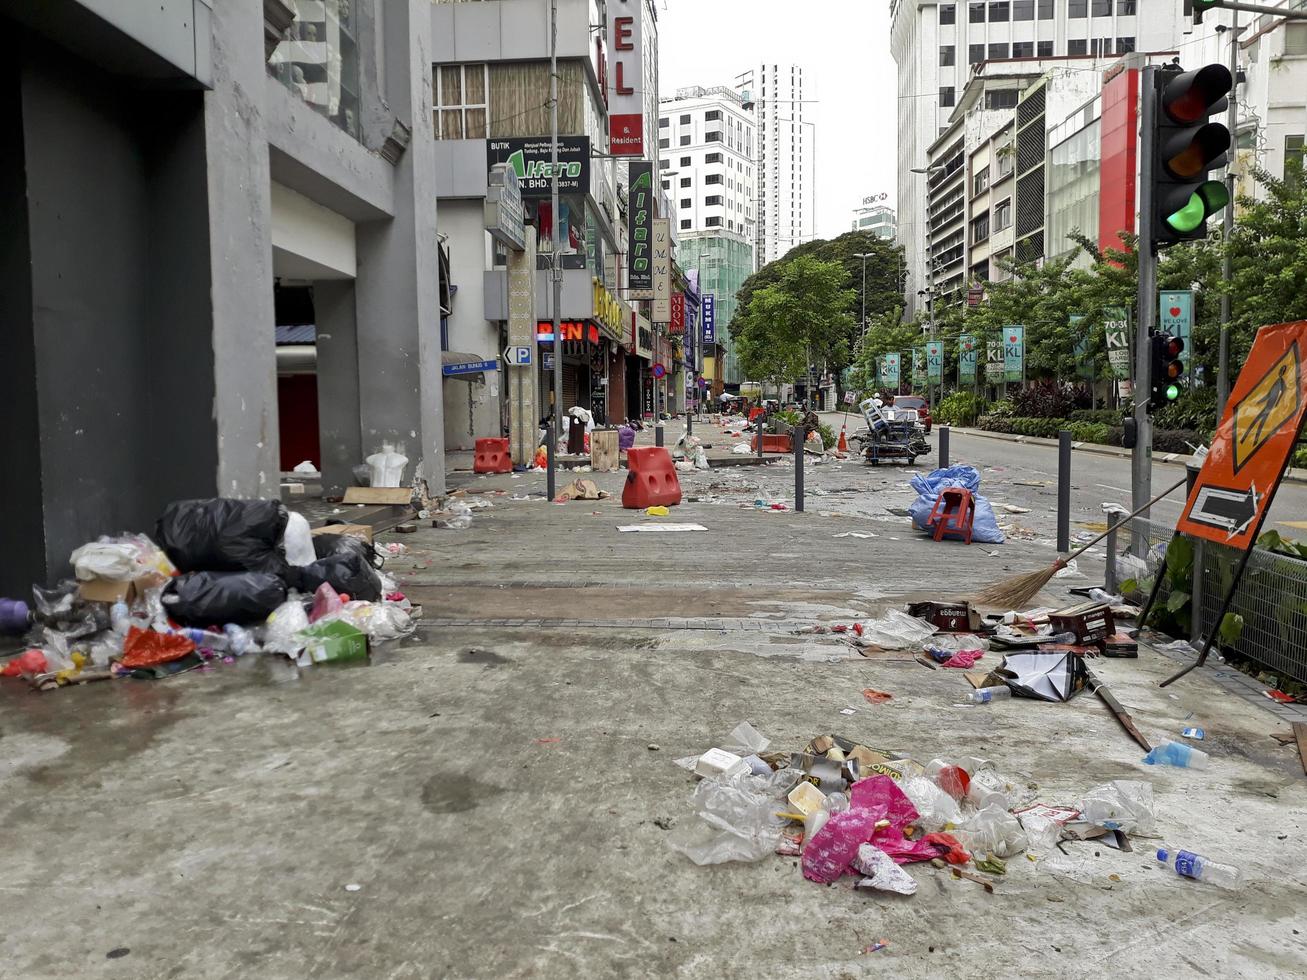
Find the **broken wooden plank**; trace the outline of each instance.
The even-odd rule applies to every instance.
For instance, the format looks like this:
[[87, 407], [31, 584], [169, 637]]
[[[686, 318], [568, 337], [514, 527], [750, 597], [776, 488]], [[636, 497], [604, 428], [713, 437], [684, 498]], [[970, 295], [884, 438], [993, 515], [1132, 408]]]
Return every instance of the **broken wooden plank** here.
[[342, 503], [353, 505], [361, 504], [384, 505], [408, 505], [413, 497], [411, 488], [357, 487], [351, 487], [346, 490]]
[[1293, 733], [1295, 737], [1300, 756], [1300, 760], [1303, 766], [1305, 775], [1307, 772], [1307, 724], [1300, 722], [1293, 722], [1291, 725]]

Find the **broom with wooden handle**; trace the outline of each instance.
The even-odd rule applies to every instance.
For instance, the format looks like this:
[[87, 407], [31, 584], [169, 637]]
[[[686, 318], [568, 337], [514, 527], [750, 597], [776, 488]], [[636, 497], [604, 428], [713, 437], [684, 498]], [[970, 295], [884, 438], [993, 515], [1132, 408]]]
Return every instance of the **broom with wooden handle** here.
[[[1029, 603], [1051, 580], [1057, 572], [1110, 534], [1113, 528], [1109, 529], [1064, 557], [1059, 556], [1050, 566], [1044, 569], [1008, 578], [987, 588], [976, 597], [978, 602], [1008, 609], [1016, 609]], [[1186, 483], [1187, 476], [1160, 493], [1131, 513], [1119, 523], [1132, 519]]]

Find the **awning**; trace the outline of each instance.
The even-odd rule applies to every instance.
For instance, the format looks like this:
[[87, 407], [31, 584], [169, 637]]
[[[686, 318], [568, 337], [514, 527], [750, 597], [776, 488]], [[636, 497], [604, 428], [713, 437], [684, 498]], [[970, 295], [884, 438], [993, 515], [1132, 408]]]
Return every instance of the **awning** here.
[[468, 381], [484, 382], [483, 372], [498, 370], [498, 359], [487, 360], [477, 354], [448, 351], [442, 351], [442, 373], [444, 377]]

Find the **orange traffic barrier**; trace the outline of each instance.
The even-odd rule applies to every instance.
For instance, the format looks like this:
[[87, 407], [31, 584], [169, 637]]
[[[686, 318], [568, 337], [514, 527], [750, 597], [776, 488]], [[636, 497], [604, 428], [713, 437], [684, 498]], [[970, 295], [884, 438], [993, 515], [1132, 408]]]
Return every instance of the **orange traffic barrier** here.
[[682, 495], [677, 474], [668, 450], [664, 447], [632, 447], [628, 452], [628, 474], [622, 496], [622, 506], [627, 509], [644, 509], [651, 506], [672, 506], [681, 503]]
[[512, 471], [512, 464], [509, 448], [509, 440], [505, 438], [484, 438], [476, 440], [473, 471], [477, 473], [508, 473]]

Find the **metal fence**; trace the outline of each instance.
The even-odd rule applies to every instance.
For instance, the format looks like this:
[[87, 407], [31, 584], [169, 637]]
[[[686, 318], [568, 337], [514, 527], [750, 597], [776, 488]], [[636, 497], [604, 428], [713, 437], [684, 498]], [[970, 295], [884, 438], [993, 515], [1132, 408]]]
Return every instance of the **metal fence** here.
[[[1307, 560], [1254, 548], [1229, 610], [1243, 617], [1243, 631], [1229, 648], [1238, 654], [1260, 664], [1279, 675], [1307, 683]], [[1236, 549], [1192, 538], [1194, 545], [1194, 577], [1189, 592], [1198, 599], [1191, 603], [1191, 636], [1197, 638], [1220, 626], [1216, 621], [1223, 598], [1233, 578], [1240, 552]], [[1146, 536], [1149, 547], [1145, 558], [1149, 580], [1155, 574], [1174, 531], [1174, 525], [1137, 518], [1119, 527], [1114, 544], [1123, 551], [1129, 548], [1133, 532]], [[1156, 602], [1164, 605], [1170, 597], [1170, 581], [1164, 583]], [[1118, 565], [1117, 584], [1129, 576], [1126, 557]]]

